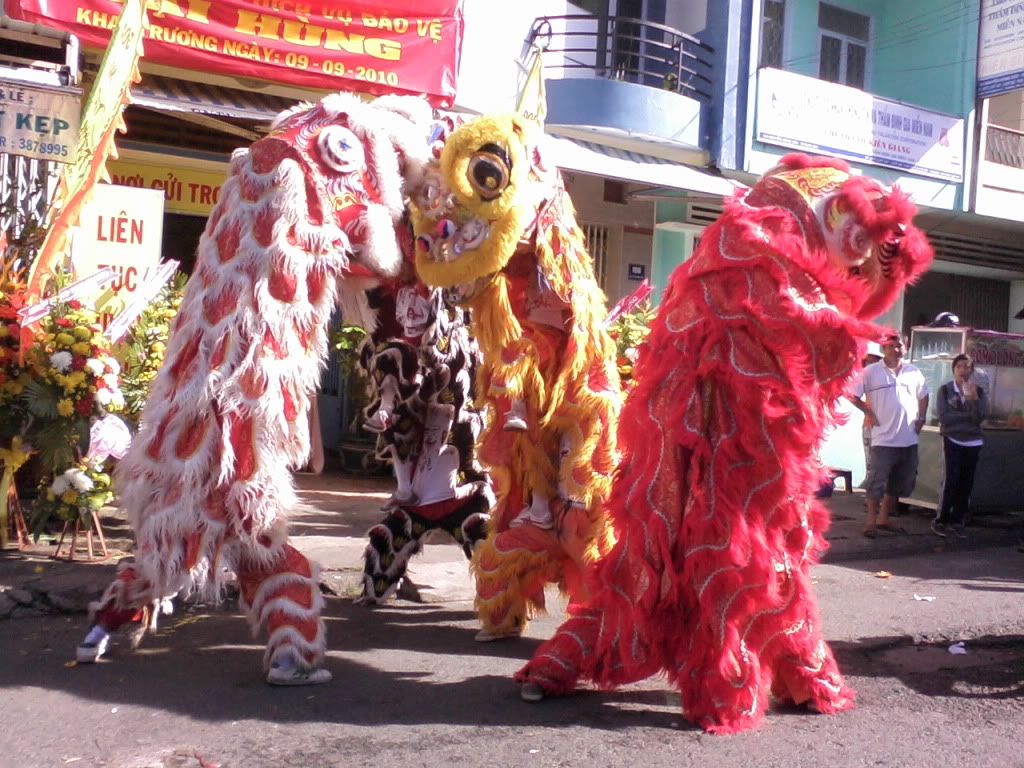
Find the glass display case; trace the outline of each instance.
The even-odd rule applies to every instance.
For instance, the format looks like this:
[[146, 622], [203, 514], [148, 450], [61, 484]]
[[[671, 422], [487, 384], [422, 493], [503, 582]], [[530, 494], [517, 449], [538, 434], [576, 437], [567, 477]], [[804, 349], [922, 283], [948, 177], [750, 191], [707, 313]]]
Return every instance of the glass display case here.
[[1024, 453], [1024, 334], [1013, 334], [967, 328], [914, 327], [911, 336], [909, 360], [924, 373], [931, 393], [927, 424], [920, 434], [918, 479], [910, 501], [933, 507], [937, 505], [941, 494], [944, 458], [936, 411], [936, 395], [941, 385], [952, 379], [952, 360], [957, 354], [966, 353], [975, 361], [974, 382], [987, 391], [989, 398], [989, 415], [983, 424], [984, 446], [980, 456], [971, 504], [973, 514], [987, 510], [1024, 510], [1024, 474], [1021, 470], [1021, 457]]
[[[911, 330], [910, 361], [924, 373], [930, 390], [934, 394], [942, 384], [952, 379], [952, 360], [957, 354], [967, 353], [975, 362], [975, 383], [984, 388], [989, 396], [989, 415], [984, 426], [990, 429], [1024, 430], [1024, 335], [1004, 333], [970, 328], [942, 328], [916, 327]], [[929, 424], [937, 423], [934, 395], [929, 409]]]

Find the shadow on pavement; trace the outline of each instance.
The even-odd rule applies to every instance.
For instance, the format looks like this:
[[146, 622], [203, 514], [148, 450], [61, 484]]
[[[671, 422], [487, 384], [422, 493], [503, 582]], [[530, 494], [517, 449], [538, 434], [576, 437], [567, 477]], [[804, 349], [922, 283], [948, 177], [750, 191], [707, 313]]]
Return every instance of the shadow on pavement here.
[[[947, 641], [932, 643], [912, 643], [907, 637], [871, 638], [856, 642], [832, 642], [831, 646], [844, 674], [849, 677], [878, 677], [896, 679], [908, 688], [924, 696], [982, 699], [1009, 699], [1024, 698], [1024, 634], [984, 635], [955, 645]], [[962, 651], [954, 654], [949, 648], [960, 644]]]

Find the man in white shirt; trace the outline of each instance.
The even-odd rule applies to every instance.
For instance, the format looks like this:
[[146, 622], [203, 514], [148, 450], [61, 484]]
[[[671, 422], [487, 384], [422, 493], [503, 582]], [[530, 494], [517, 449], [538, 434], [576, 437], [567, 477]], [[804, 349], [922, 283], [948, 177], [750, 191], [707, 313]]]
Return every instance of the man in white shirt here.
[[865, 415], [865, 422], [871, 425], [870, 465], [866, 481], [867, 517], [864, 535], [873, 539], [879, 530], [898, 534], [905, 531], [889, 521], [895, 511], [900, 497], [909, 495], [914, 488], [918, 465], [918, 435], [925, 422], [929, 399], [928, 387], [921, 371], [911, 364], [903, 361], [905, 341], [901, 335], [893, 332], [882, 341], [882, 360], [866, 367], [854, 385], [850, 399]]

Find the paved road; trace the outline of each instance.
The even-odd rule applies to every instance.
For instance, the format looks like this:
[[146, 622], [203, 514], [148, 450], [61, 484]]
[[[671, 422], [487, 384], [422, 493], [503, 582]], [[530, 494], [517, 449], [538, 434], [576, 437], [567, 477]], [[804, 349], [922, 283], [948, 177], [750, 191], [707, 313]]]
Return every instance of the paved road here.
[[[134, 654], [121, 641], [107, 661], [91, 667], [66, 666], [82, 629], [81, 616], [26, 618], [0, 622], [0, 766], [92, 768], [386, 766], [674, 766], [821, 768], [825, 766], [1012, 768], [1024, 763], [1024, 556], [1011, 547], [821, 565], [815, 572], [826, 633], [859, 697], [859, 708], [832, 718], [795, 711], [773, 712], [762, 730], [741, 736], [710, 737], [682, 721], [676, 694], [658, 679], [611, 692], [588, 692], [531, 706], [520, 701], [509, 676], [554, 629], [557, 615], [533, 622], [525, 639], [505, 644], [475, 644], [469, 578], [456, 568], [447, 545], [430, 545], [415, 575], [424, 586], [436, 577], [444, 586], [425, 603], [399, 602], [374, 610], [355, 607], [347, 597], [328, 597], [329, 667], [336, 679], [320, 688], [270, 689], [258, 675], [263, 646], [250, 638], [244, 621], [225, 610], [196, 607], [170, 620]], [[964, 640], [967, 655], [950, 655], [948, 645]], [[885, 580], [874, 575], [882, 568], [894, 574]]]

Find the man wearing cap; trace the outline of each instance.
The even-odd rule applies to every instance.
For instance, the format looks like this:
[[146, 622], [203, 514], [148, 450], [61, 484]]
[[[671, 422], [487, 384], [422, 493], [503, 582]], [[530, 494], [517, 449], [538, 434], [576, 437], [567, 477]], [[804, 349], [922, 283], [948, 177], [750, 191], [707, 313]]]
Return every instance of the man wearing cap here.
[[890, 516], [895, 512], [899, 498], [910, 494], [914, 488], [918, 465], [918, 436], [925, 422], [929, 399], [928, 387], [921, 371], [911, 364], [903, 361], [905, 342], [900, 334], [893, 332], [881, 339], [882, 361], [866, 366], [854, 385], [850, 399], [865, 415], [865, 423], [871, 425], [870, 463], [866, 480], [867, 518], [864, 535], [873, 539], [879, 531], [901, 534], [905, 530], [890, 523]]

